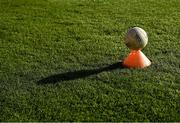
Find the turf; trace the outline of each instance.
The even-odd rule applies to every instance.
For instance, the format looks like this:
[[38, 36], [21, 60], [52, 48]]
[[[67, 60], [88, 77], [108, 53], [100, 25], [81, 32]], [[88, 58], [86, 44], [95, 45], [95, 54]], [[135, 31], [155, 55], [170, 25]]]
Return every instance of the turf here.
[[[0, 0], [0, 121], [180, 121], [180, 22], [179, 24], [180, 16], [180, 0], [174, 0], [169, 1], [165, 0], [84, 0]], [[143, 51], [146, 56], [152, 60], [152, 65], [144, 69], [130, 69], [124, 68], [119, 64], [130, 51], [123, 43], [124, 36], [128, 29], [135, 26], [139, 26], [148, 33], [149, 39], [148, 45]]]

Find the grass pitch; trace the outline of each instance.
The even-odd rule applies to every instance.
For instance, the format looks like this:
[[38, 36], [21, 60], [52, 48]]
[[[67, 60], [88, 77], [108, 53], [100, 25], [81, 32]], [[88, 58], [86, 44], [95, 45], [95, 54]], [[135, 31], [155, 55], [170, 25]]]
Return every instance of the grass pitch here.
[[[180, 121], [180, 47], [179, 43], [180, 39], [180, 0], [113, 0], [0, 0], [0, 121]], [[121, 67], [120, 62], [130, 52], [123, 42], [124, 35], [128, 29], [135, 26], [139, 26], [148, 33], [149, 41], [143, 52], [148, 58], [152, 60], [152, 65], [144, 69], [128, 69]]]

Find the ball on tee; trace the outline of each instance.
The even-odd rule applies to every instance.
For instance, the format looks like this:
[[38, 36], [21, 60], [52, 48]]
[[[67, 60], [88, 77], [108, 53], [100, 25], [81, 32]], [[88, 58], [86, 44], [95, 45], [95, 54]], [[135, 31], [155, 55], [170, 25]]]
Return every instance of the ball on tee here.
[[125, 42], [126, 46], [132, 50], [139, 50], [143, 48], [147, 45], [148, 39], [147, 33], [141, 28], [137, 27], [133, 27], [135, 28], [130, 29], [127, 33], [125, 37]]

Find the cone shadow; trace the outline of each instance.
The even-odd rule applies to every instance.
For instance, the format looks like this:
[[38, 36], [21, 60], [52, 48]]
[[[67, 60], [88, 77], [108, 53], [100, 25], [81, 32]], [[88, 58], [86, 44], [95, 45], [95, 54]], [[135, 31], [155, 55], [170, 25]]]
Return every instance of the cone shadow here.
[[111, 71], [116, 69], [120, 69], [124, 68], [122, 64], [122, 62], [119, 62], [112, 64], [105, 67], [102, 67], [97, 69], [83, 70], [68, 72], [58, 74], [52, 75], [48, 77], [42, 79], [37, 82], [39, 84], [54, 84], [58, 82], [73, 80], [74, 80], [87, 77], [93, 75], [106, 71]]

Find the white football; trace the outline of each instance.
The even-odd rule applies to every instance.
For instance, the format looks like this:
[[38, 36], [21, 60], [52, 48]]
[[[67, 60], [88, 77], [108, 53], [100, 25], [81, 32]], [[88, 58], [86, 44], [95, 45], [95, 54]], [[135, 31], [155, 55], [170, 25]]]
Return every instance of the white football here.
[[127, 33], [125, 37], [125, 43], [127, 47], [133, 50], [138, 50], [143, 48], [147, 45], [148, 41], [148, 37], [146, 32], [141, 28], [137, 27], [133, 27], [135, 28], [131, 28]]

